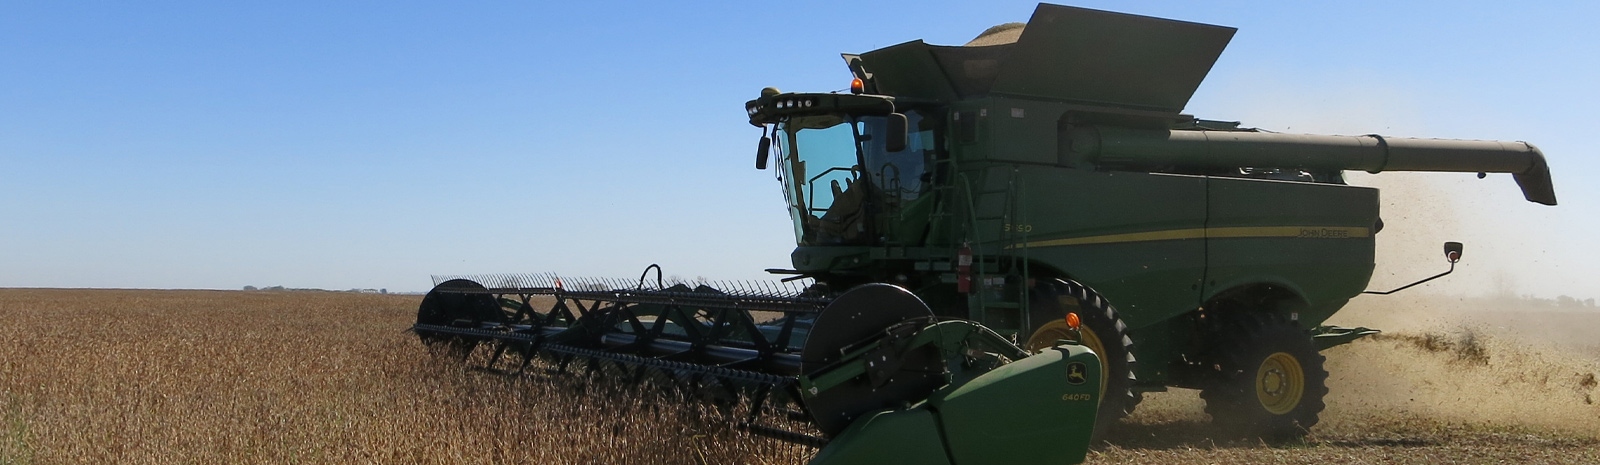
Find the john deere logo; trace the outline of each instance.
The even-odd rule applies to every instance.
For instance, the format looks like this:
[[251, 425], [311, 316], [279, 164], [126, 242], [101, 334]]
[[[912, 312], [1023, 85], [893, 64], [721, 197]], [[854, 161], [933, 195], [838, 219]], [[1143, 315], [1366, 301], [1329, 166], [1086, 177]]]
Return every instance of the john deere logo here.
[[1086, 365], [1081, 362], [1070, 362], [1067, 366], [1067, 380], [1070, 385], [1079, 385], [1086, 382]]

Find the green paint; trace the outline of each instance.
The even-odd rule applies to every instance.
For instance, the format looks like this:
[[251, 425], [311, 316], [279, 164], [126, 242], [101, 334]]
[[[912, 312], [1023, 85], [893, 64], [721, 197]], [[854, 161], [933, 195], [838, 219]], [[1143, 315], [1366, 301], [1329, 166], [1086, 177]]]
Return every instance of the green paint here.
[[1098, 407], [1099, 363], [1093, 353], [1082, 347], [1069, 345], [1047, 350], [1038, 355], [999, 367], [943, 395], [930, 399], [929, 406], [939, 414], [951, 454], [958, 464], [1081, 463], [1086, 454]]
[[815, 455], [809, 463], [815, 465], [891, 464], [896, 463], [938, 465], [947, 465], [951, 463], [945, 451], [937, 420], [932, 412], [924, 407], [899, 411], [888, 410], [871, 413], [859, 418]]
[[[938, 349], [948, 368], [947, 382], [924, 401], [909, 402], [904, 407], [869, 412], [855, 419], [812, 459], [813, 465], [839, 465], [897, 463], [982, 465], [1032, 463], [1081, 463], [1086, 453], [1097, 413], [1100, 365], [1097, 356], [1085, 347], [1068, 343], [1031, 356], [981, 325], [958, 320], [939, 322], [920, 329], [916, 335], [896, 342], [896, 354], [930, 346]], [[837, 364], [799, 377], [803, 400], [808, 402], [832, 389], [867, 382], [867, 362], [880, 346], [871, 342], [845, 355]], [[989, 354], [975, 359], [977, 353]]]

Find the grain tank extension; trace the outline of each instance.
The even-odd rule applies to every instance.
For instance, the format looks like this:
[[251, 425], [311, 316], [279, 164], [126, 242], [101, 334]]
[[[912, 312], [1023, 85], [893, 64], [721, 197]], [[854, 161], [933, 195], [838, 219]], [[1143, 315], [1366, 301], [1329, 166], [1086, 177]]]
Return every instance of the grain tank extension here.
[[[1346, 185], [1343, 172], [1431, 171], [1510, 174], [1531, 203], [1557, 204], [1544, 154], [1528, 143], [1274, 133], [1182, 113], [1236, 30], [1232, 28], [1041, 3], [1028, 23], [996, 26], [965, 46], [934, 46], [917, 40], [843, 58], [853, 80], [850, 93], [786, 93], [769, 87], [744, 105], [751, 124], [763, 129], [755, 164], [779, 179], [797, 243], [780, 283], [700, 285], [663, 282], [658, 268], [635, 280], [583, 280], [552, 275], [442, 276], [421, 306], [414, 330], [425, 340], [497, 369], [589, 370], [745, 400], [739, 424], [757, 434], [825, 446], [818, 463], [861, 463], [914, 455], [925, 461], [1018, 463], [1081, 460], [1092, 429], [1132, 412], [1143, 393], [1177, 387], [1200, 389], [1219, 432], [1275, 439], [1299, 437], [1317, 423], [1327, 389], [1321, 350], [1377, 331], [1322, 324], [1370, 283], [1381, 222], [1377, 189]], [[777, 427], [772, 414], [804, 420], [805, 428]], [[1445, 246], [1451, 265], [1462, 256], [1460, 243]], [[870, 446], [900, 436], [894, 452]]]

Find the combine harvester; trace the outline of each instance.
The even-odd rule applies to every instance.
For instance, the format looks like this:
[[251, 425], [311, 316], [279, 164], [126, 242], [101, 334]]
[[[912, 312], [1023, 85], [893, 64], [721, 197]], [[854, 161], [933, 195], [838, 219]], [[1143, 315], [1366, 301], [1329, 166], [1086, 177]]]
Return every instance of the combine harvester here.
[[[1323, 350], [1377, 331], [1321, 324], [1365, 289], [1374, 270], [1374, 240], [1382, 230], [1377, 189], [1345, 185], [1345, 170], [1510, 173], [1529, 202], [1556, 205], [1549, 172], [1540, 150], [1527, 143], [1271, 133], [1180, 113], [1234, 33], [1232, 28], [1044, 4], [1027, 23], [995, 27], [966, 46], [934, 46], [914, 41], [844, 58], [854, 77], [850, 93], [784, 93], [770, 87], [745, 106], [751, 124], [763, 128], [755, 167], [774, 170], [787, 200], [797, 242], [784, 285], [729, 288], [666, 286], [657, 274], [635, 281], [565, 280], [555, 276], [440, 277], [421, 305], [414, 330], [425, 340], [498, 364], [592, 371], [744, 399], [742, 425], [759, 434], [824, 446], [814, 463], [1010, 463], [1081, 462], [1093, 428], [1129, 414], [1144, 393], [1174, 387], [1199, 389], [1220, 431], [1273, 439], [1297, 438], [1317, 423], [1326, 390]], [[814, 425], [814, 432], [775, 428], [763, 414], [787, 413]], [[1452, 270], [1462, 246], [1447, 242], [1446, 255]]]

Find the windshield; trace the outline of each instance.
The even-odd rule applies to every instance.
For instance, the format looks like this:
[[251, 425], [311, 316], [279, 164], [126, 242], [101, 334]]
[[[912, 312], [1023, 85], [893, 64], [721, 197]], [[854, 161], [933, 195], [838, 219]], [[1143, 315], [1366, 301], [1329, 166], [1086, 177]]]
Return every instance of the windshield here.
[[926, 165], [932, 154], [934, 137], [931, 129], [923, 130], [922, 118], [914, 112], [906, 112], [909, 130], [907, 148], [898, 152], [887, 152], [884, 146], [886, 118], [831, 115], [794, 117], [778, 124], [776, 147], [779, 152], [779, 175], [788, 201], [798, 244], [803, 245], [876, 244], [883, 241], [881, 221], [897, 215], [905, 204], [916, 200], [925, 192]]

